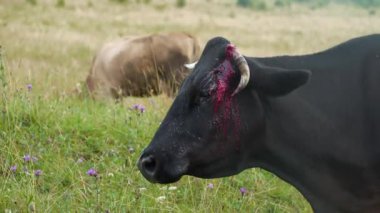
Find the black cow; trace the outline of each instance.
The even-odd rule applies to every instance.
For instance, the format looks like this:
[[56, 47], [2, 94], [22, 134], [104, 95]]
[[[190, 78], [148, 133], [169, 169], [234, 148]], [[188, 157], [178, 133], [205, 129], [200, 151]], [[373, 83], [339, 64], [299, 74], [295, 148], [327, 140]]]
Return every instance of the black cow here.
[[265, 58], [242, 57], [228, 40], [220, 37], [209, 40], [198, 63], [191, 74], [184, 82], [169, 111], [150, 144], [144, 151], [139, 161], [138, 166], [145, 178], [152, 182], [167, 183], [179, 180], [182, 175], [190, 175], [203, 178], [214, 178], [233, 175], [252, 167], [260, 167], [272, 172], [296, 187], [310, 203], [315, 212], [380, 212], [380, 34], [353, 39], [325, 51], [314, 54], [299, 56], [284, 56]]

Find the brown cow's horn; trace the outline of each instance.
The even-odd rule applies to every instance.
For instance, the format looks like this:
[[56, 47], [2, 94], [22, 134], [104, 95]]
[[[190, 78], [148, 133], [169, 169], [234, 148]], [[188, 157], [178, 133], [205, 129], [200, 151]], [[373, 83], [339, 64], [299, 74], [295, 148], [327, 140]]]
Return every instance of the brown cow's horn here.
[[235, 50], [233, 55], [233, 59], [236, 64], [237, 65], [241, 76], [240, 81], [237, 87], [233, 93], [232, 92], [232, 96], [233, 96], [242, 90], [247, 86], [250, 79], [250, 70], [248, 64], [246, 60], [239, 52]]

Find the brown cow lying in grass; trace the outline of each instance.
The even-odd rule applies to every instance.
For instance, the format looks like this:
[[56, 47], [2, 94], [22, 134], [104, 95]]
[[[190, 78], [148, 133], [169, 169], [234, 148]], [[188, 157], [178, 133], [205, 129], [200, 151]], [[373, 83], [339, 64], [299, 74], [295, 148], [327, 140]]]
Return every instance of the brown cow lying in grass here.
[[98, 52], [94, 58], [90, 72], [87, 78], [87, 84], [90, 94], [94, 97], [108, 97], [119, 98], [122, 96], [140, 96], [155, 95], [163, 92], [169, 95], [175, 93], [180, 83], [189, 72], [184, 66], [184, 64], [192, 62], [198, 59], [200, 52], [199, 42], [191, 35], [184, 33], [171, 33], [169, 34], [160, 34], [138, 37], [129, 37], [116, 41], [105, 44]]

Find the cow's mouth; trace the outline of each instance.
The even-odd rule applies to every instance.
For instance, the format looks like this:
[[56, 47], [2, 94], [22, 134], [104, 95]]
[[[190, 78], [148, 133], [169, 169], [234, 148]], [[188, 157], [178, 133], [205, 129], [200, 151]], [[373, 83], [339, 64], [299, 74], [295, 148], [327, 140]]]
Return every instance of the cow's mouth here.
[[170, 161], [163, 159], [159, 159], [152, 155], [147, 154], [143, 153], [139, 160], [137, 165], [140, 171], [145, 178], [149, 181], [153, 183], [159, 183], [163, 184], [172, 183], [177, 181], [184, 175], [187, 170], [188, 164], [183, 160], [170, 160]]

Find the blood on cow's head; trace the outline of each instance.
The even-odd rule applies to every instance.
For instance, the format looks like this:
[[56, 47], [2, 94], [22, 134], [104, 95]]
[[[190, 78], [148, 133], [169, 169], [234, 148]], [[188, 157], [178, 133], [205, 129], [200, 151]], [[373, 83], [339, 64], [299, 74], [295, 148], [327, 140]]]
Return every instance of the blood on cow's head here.
[[240, 117], [233, 94], [240, 78], [239, 71], [234, 70], [233, 60], [236, 53], [236, 49], [232, 44], [228, 44], [226, 47], [224, 60], [212, 71], [213, 84], [214, 82], [215, 86], [210, 86], [210, 93], [212, 97], [213, 101], [214, 115], [213, 120], [220, 122], [216, 122], [219, 127], [220, 132], [227, 137], [228, 129], [232, 129], [235, 134], [235, 139], [237, 143], [239, 140], [238, 132], [240, 127]]

